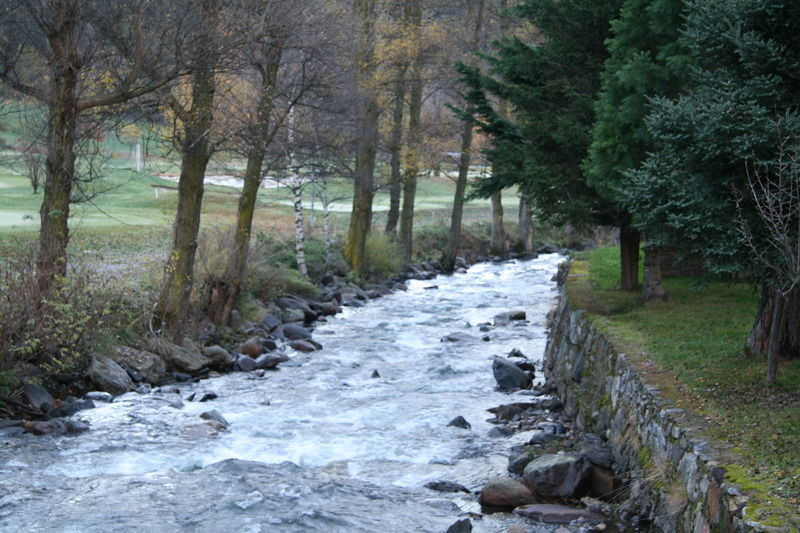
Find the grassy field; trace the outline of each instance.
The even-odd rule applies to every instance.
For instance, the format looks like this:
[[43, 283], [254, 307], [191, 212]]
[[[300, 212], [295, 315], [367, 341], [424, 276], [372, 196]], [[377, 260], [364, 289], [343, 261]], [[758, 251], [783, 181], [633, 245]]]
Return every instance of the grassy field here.
[[751, 286], [715, 280], [667, 279], [665, 284], [669, 297], [668, 301], [640, 305], [638, 295], [618, 291], [618, 248], [600, 248], [573, 264], [576, 271], [585, 270], [589, 275], [570, 281], [567, 291], [574, 305], [587, 310], [592, 321], [607, 334], [621, 352], [651, 358], [675, 385], [661, 388], [678, 406], [698, 412], [705, 422], [703, 430], [710, 438], [732, 444], [736, 460], [727, 466], [728, 478], [746, 490], [751, 497], [750, 513], [768, 525], [787, 527], [792, 531], [800, 531], [800, 376], [800, 360], [782, 361], [778, 384], [772, 387], [766, 383], [766, 362], [763, 358], [747, 355], [744, 349], [747, 334], [754, 321], [758, 294]]

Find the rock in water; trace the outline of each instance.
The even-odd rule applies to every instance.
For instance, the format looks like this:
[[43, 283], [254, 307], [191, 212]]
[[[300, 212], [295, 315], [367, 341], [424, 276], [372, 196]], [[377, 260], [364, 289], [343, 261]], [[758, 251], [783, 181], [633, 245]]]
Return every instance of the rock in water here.
[[135, 385], [126, 371], [111, 358], [94, 356], [90, 365], [87, 371], [87, 375], [92, 382], [100, 389], [115, 395], [123, 394], [134, 389]]
[[480, 493], [480, 504], [495, 507], [510, 508], [537, 502], [530, 489], [520, 482], [509, 477], [503, 476], [489, 480]]
[[471, 494], [470, 490], [464, 486], [460, 484], [448, 481], [441, 481], [434, 481], [426, 483], [424, 486], [429, 489], [440, 492], [463, 492]]
[[533, 504], [519, 507], [514, 510], [514, 513], [523, 516], [542, 522], [554, 524], [568, 524], [575, 520], [585, 520], [593, 523], [604, 522], [604, 517], [596, 513], [583, 509], [577, 509], [561, 505], [549, 504]]
[[528, 374], [520, 369], [513, 363], [505, 359], [496, 356], [493, 361], [493, 373], [499, 389], [505, 391], [512, 391], [530, 388], [532, 384], [532, 379]]
[[471, 521], [466, 518], [458, 521], [453, 524], [447, 529], [446, 533], [471, 533], [473, 529]]
[[580, 495], [579, 493], [584, 487], [591, 472], [591, 464], [582, 456], [558, 454], [549, 454], [536, 458], [525, 467], [523, 475], [528, 485], [532, 487], [536, 494], [546, 497], [572, 498]]
[[453, 419], [447, 424], [448, 428], [450, 426], [457, 427], [470, 430], [471, 426], [466, 420], [463, 416], [458, 416]]
[[472, 342], [477, 340], [477, 338], [467, 333], [461, 332], [454, 332], [444, 336], [439, 340], [442, 342], [454, 342], [452, 343], [461, 342]]

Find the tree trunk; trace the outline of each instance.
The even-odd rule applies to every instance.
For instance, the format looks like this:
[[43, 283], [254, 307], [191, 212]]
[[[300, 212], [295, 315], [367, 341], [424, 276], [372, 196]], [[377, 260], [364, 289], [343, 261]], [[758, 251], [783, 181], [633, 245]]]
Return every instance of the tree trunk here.
[[519, 238], [522, 244], [523, 250], [525, 253], [529, 253], [533, 252], [533, 238], [534, 236], [530, 204], [524, 196], [520, 196], [518, 225], [519, 231]]
[[399, 78], [397, 81], [394, 108], [392, 118], [392, 131], [390, 145], [390, 179], [389, 186], [390, 202], [385, 231], [388, 235], [396, 232], [399, 218], [402, 181], [401, 168], [401, 157], [403, 122], [405, 102], [405, 68], [401, 68], [398, 73]]
[[181, 173], [178, 186], [178, 205], [173, 231], [172, 248], [165, 267], [165, 276], [160, 296], [154, 313], [155, 323], [163, 327], [163, 333], [175, 343], [180, 344], [186, 331], [194, 271], [194, 261], [197, 248], [204, 184], [204, 176], [210, 156], [210, 142], [209, 135], [212, 122], [215, 81], [214, 63], [212, 51], [208, 49], [199, 51], [203, 64], [192, 76], [191, 106], [186, 114], [181, 149], [182, 154]]
[[620, 228], [620, 239], [621, 289], [627, 291], [632, 291], [637, 289], [639, 285], [639, 279], [638, 275], [639, 265], [639, 260], [640, 232], [631, 226], [629, 217], [622, 224]]
[[461, 229], [463, 217], [463, 207], [470, 161], [471, 157], [471, 144], [473, 131], [471, 122], [464, 122], [462, 133], [461, 151], [459, 161], [458, 174], [451, 217], [451, 222], [447, 245], [446, 249], [441, 261], [443, 270], [449, 273], [453, 272], [460, 244]]
[[223, 275], [216, 279], [212, 280], [207, 290], [207, 314], [214, 323], [220, 325], [226, 325], [229, 321], [231, 313], [235, 306], [245, 273], [256, 201], [261, 182], [261, 171], [263, 163], [263, 152], [249, 154], [244, 177], [243, 189], [239, 201], [237, 213], [237, 221], [233, 239], [232, 249]]
[[800, 358], [800, 329], [798, 325], [800, 321], [800, 286], [794, 287], [788, 294], [784, 294], [764, 284], [762, 288], [756, 319], [747, 340], [747, 350], [754, 355], [767, 356], [768, 372], [767, 378], [770, 383], [774, 383], [777, 378], [777, 366], [779, 358]]
[[77, 135], [78, 96], [77, 92], [79, 63], [77, 55], [76, 12], [62, 3], [54, 3], [54, 17], [58, 31], [48, 36], [49, 46], [52, 52], [49, 93], [47, 143], [46, 176], [43, 199], [40, 209], [41, 220], [37, 266], [37, 281], [40, 293], [44, 298], [50, 293], [59, 277], [65, 276], [67, 271], [67, 247], [69, 239], [68, 221], [70, 210], [70, 202], [75, 170], [75, 154], [74, 147]]
[[419, 167], [421, 140], [421, 117], [423, 84], [422, 75], [422, 55], [419, 49], [421, 37], [422, 11], [421, 0], [408, 0], [405, 6], [405, 12], [406, 24], [412, 28], [412, 33], [415, 37], [415, 54], [411, 68], [411, 85], [409, 107], [409, 126], [403, 186], [403, 198], [400, 221], [399, 241], [403, 250], [404, 258], [408, 264], [411, 260], [413, 249], [413, 227], [415, 200]]
[[283, 51], [282, 41], [276, 46], [272, 46], [267, 53], [265, 68], [259, 69], [262, 73], [260, 95], [256, 111], [256, 122], [253, 126], [251, 142], [252, 146], [248, 153], [242, 192], [239, 199], [236, 224], [231, 252], [222, 275], [210, 281], [210, 286], [206, 288], [207, 298], [206, 307], [208, 316], [215, 324], [226, 325], [235, 306], [245, 274], [257, 197], [262, 181], [262, 169], [267, 147], [271, 139], [270, 122], [276, 85]]
[[294, 198], [295, 232], [296, 256], [296, 261], [300, 272], [304, 277], [308, 278], [308, 272], [305, 257], [305, 239], [304, 216], [302, 202], [302, 186], [299, 182], [299, 176], [295, 175], [294, 178], [295, 182], [291, 188]]
[[[472, 123], [465, 120], [462, 131], [458, 173], [451, 217], [451, 222], [448, 240], [441, 262], [444, 271], [449, 273], [453, 272], [457, 255], [460, 245], [461, 230], [463, 218], [463, 207], [471, 156], [471, 149], [473, 130]], [[479, 47], [484, 5], [484, 0], [480, 0], [478, 4], [472, 43], [472, 50], [477, 51]]]
[[365, 251], [366, 239], [371, 229], [372, 217], [372, 205], [374, 193], [374, 178], [375, 160], [378, 138], [378, 121], [380, 112], [376, 97], [367, 86], [374, 70], [374, 34], [375, 0], [357, 0], [356, 7], [360, 25], [359, 43], [357, 57], [357, 82], [362, 93], [361, 114], [359, 120], [356, 144], [356, 162], [354, 186], [354, 196], [345, 252], [345, 256], [357, 275], [361, 275], [365, 267]]
[[330, 206], [328, 191], [328, 180], [327, 176], [322, 176], [322, 193], [323, 215], [323, 232], [325, 251], [325, 265], [324, 270], [327, 275], [332, 264], [332, 237], [331, 233]]
[[490, 245], [491, 252], [496, 255], [504, 256], [507, 252], [506, 245], [506, 237], [503, 218], [502, 191], [497, 191], [491, 196], [492, 216], [491, 236]]
[[661, 256], [661, 249], [656, 246], [645, 246], [644, 269], [644, 278], [643, 299], [645, 302], [654, 301], [663, 301], [667, 299], [667, 295], [662, 283]]

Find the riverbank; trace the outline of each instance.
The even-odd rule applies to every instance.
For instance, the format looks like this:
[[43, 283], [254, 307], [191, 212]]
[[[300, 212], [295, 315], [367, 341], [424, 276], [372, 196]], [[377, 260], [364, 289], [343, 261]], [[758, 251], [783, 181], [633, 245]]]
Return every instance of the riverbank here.
[[744, 342], [754, 317], [757, 293], [748, 286], [716, 281], [668, 279], [665, 283], [669, 297], [668, 302], [640, 305], [636, 294], [626, 294], [614, 289], [616, 249], [588, 253], [586, 260], [573, 263], [565, 288], [570, 305], [575, 309], [584, 311], [586, 319], [613, 344], [617, 351], [646, 365], [648, 378], [674, 407], [695, 413], [692, 423], [708, 441], [725, 442], [731, 457], [724, 461], [726, 479], [747, 494], [749, 519], [783, 531], [798, 531], [800, 513], [800, 452], [795, 444], [800, 438], [800, 360], [781, 364], [779, 385], [771, 387], [766, 384], [766, 361], [743, 354]]

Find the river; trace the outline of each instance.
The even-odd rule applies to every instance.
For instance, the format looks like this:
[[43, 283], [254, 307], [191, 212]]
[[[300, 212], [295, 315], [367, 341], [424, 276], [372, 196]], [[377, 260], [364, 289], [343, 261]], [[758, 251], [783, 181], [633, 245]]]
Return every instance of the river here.
[[[551, 253], [534, 260], [474, 265], [465, 273], [423, 281], [409, 281], [408, 291], [400, 291], [358, 308], [349, 308], [317, 327], [313, 335], [325, 348], [313, 354], [293, 354], [292, 360], [262, 377], [252, 374], [234, 373], [193, 384], [180, 384], [180, 392], [130, 393], [74, 416], [91, 424], [91, 432], [75, 436], [6, 437], [0, 449], [0, 531], [112, 532], [116, 531], [267, 532], [444, 532], [451, 523], [480, 510], [474, 495], [435, 492], [423, 486], [429, 481], [448, 480], [478, 491], [489, 478], [505, 473], [508, 448], [527, 439], [524, 433], [502, 438], [490, 438], [487, 408], [520, 400], [529, 392], [506, 394], [495, 391], [491, 357], [519, 349], [540, 366], [546, 340], [545, 317], [558, 295], [552, 278], [562, 257]], [[506, 513], [472, 519], [475, 532], [500, 532], [513, 524], [523, 524], [527, 531], [553, 531]], [[211, 438], [194, 434], [190, 427], [203, 422], [198, 415], [214, 408], [231, 424], [229, 430]], [[529, 320], [480, 332], [478, 324], [491, 322], [496, 313], [524, 309]], [[475, 337], [461, 342], [439, 342], [444, 335], [460, 331]], [[187, 401], [192, 392], [213, 392], [219, 397], [208, 402]], [[472, 425], [469, 430], [446, 425], [459, 414]]]

